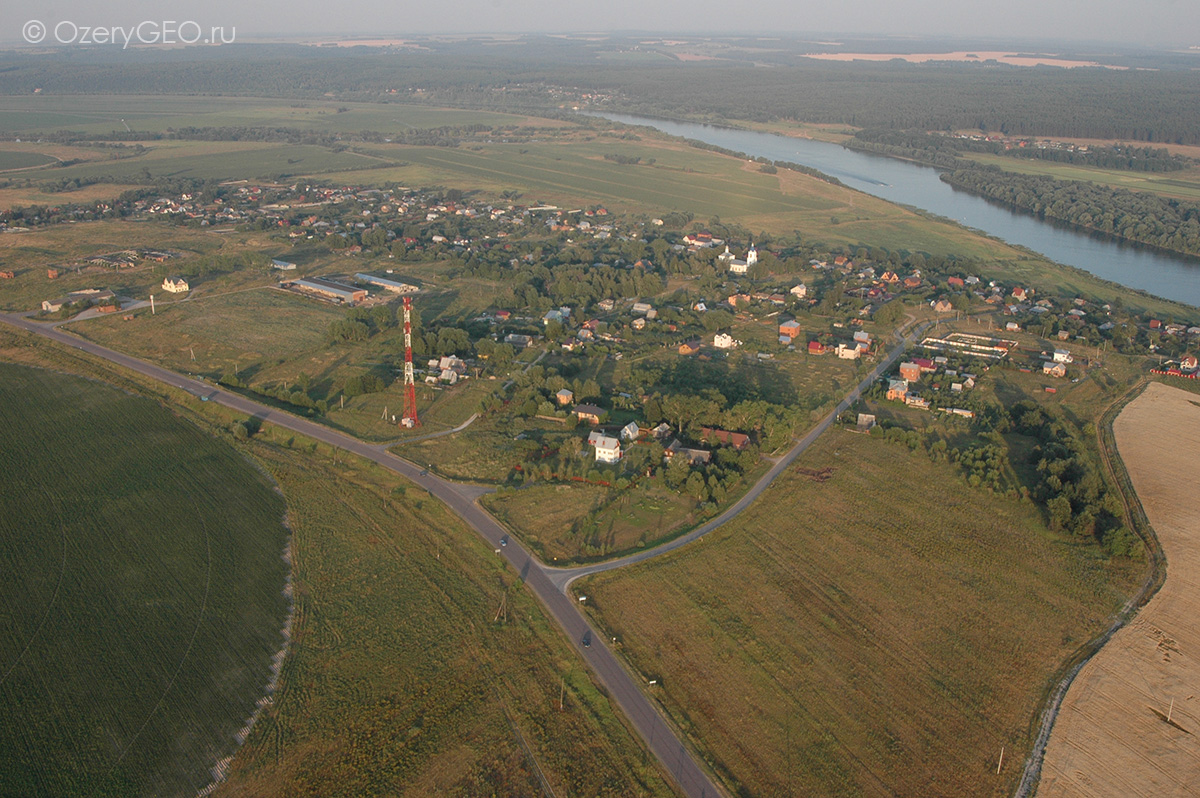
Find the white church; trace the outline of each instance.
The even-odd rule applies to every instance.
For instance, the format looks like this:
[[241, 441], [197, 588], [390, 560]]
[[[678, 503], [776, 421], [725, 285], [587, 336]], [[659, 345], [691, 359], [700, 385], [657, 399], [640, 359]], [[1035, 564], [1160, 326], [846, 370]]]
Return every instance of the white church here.
[[747, 253], [745, 260], [735, 258], [727, 244], [723, 253], [718, 256], [718, 260], [727, 265], [730, 273], [737, 275], [745, 275], [748, 271], [749, 267], [757, 263], [758, 258], [756, 249], [752, 243]]

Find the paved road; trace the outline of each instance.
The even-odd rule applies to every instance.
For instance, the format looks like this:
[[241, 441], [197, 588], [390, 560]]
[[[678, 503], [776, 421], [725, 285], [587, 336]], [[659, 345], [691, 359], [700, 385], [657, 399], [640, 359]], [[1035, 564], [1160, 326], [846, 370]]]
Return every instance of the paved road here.
[[[551, 581], [543, 567], [514, 539], [501, 546], [506, 531], [474, 502], [486, 489], [447, 482], [379, 448], [313, 422], [279, 411], [219, 388], [210, 383], [189, 378], [16, 315], [0, 314], [0, 321], [22, 328], [113, 362], [138, 373], [254, 417], [351, 452], [401, 474], [439, 498], [468, 523], [510, 563], [559, 624], [610, 697], [623, 712], [688, 798], [716, 798], [724, 796], [641, 689], [640, 680], [633, 678], [612, 653], [601, 636], [591, 629], [575, 602]], [[591, 646], [582, 645], [586, 636]]]
[[490, 489], [448, 482], [380, 448], [316, 423], [276, 410], [208, 383], [189, 378], [14, 314], [0, 314], [0, 321], [28, 330], [97, 356], [141, 374], [251, 416], [351, 452], [405, 476], [447, 504], [510, 563], [559, 624], [597, 678], [688, 798], [715, 798], [726, 795], [714, 783], [643, 691], [639, 680], [629, 673], [613, 654], [603, 637], [595, 632], [566, 590], [575, 579], [664, 555], [702, 537], [742, 512], [837, 419], [837, 415], [847, 408], [889, 368], [930, 324], [924, 323], [910, 332], [824, 419], [789, 450], [738, 502], [712, 521], [662, 546], [609, 562], [573, 568], [553, 568], [540, 563], [475, 502]]

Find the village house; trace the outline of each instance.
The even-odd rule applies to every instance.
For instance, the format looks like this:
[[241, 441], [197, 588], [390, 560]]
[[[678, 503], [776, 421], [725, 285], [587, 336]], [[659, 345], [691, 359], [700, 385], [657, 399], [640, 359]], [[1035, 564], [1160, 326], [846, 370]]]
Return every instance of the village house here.
[[579, 404], [572, 410], [572, 414], [576, 416], [580, 421], [584, 421], [594, 425], [599, 424], [602, 416], [605, 415], [605, 411], [597, 406], [589, 404]]
[[188, 283], [183, 277], [169, 277], [165, 278], [162, 284], [163, 289], [169, 292], [176, 293], [185, 293], [189, 291], [190, 287]]
[[533, 338], [527, 335], [511, 333], [504, 337], [503, 342], [511, 345], [517, 349], [524, 349], [529, 347], [533, 342]]
[[688, 341], [690, 342], [685, 342], [678, 347], [678, 354], [686, 356], [692, 356], [699, 353], [701, 346], [700, 341]]
[[899, 368], [899, 372], [901, 379], [910, 382], [915, 382], [920, 380], [921, 376], [921, 366], [915, 362], [909, 361], [901, 364]]
[[715, 348], [724, 349], [730, 349], [735, 348], [741, 344], [741, 341], [733, 339], [731, 335], [724, 333], [715, 334], [713, 344]]
[[807, 348], [808, 354], [813, 355], [822, 355], [826, 353], [826, 347], [820, 341], [812, 341], [808, 343]]
[[930, 408], [930, 401], [914, 393], [910, 393], [905, 396], [905, 404], [910, 407], [927, 410]]
[[842, 343], [838, 344], [836, 350], [837, 356], [841, 359], [857, 359], [870, 348], [864, 343], [860, 342], [856, 342], [849, 345]]
[[876, 416], [872, 414], [858, 413], [856, 423], [856, 432], [863, 433], [869, 433], [870, 430], [875, 427], [877, 423]]
[[914, 289], [920, 287], [922, 283], [921, 277], [914, 275], [910, 275], [904, 279], [903, 284], [905, 288]]
[[631, 308], [631, 312], [635, 315], [646, 315], [654, 308], [649, 303], [641, 302], [635, 302]]
[[950, 301], [943, 299], [938, 299], [933, 305], [935, 312], [944, 313], [952, 312], [954, 308]]
[[956, 276], [952, 276], [947, 279], [947, 283], [949, 287], [957, 289], [963, 289], [965, 286], [965, 281], [961, 278]]
[[1054, 362], [1061, 363], [1070, 363], [1073, 359], [1070, 354], [1069, 350], [1063, 349], [1055, 349], [1052, 358]]
[[1195, 356], [1189, 355], [1180, 359], [1180, 369], [1185, 373], [1195, 373], [1200, 366], [1200, 362]]
[[271, 264], [272, 268], [284, 271], [293, 271], [297, 269], [297, 265], [294, 263], [278, 259], [272, 259]]
[[631, 327], [636, 330], [641, 330], [645, 328], [646, 324], [645, 318], [640, 317], [635, 319], [631, 321]]
[[1057, 378], [1065, 377], [1066, 373], [1066, 367], [1064, 363], [1060, 362], [1045, 362], [1043, 365], [1043, 374], [1048, 376], [1059, 377]]
[[801, 334], [802, 330], [800, 323], [795, 320], [790, 320], [781, 323], [778, 328], [778, 334], [781, 341], [786, 338], [788, 343], [793, 339], [797, 337]]
[[621, 443], [615, 438], [604, 436], [600, 436], [594, 441], [595, 453], [595, 462], [612, 463], [618, 462], [621, 458]]
[[564, 388], [556, 392], [556, 400], [559, 406], [565, 406], [569, 404], [573, 401], [574, 395], [570, 389]]
[[806, 285], [804, 283], [800, 283], [788, 289], [790, 294], [798, 299], [802, 299], [806, 298], [808, 290]]
[[903, 401], [909, 390], [909, 385], [907, 380], [903, 379], [890, 379], [886, 395], [886, 399], [890, 401]]
[[711, 451], [687, 448], [683, 446], [677, 438], [664, 450], [664, 461], [670, 461], [674, 456], [679, 455], [687, 458], [691, 466], [698, 466], [707, 465], [711, 460]]
[[641, 433], [640, 429], [636, 421], [631, 421], [619, 431], [618, 436], [621, 440], [633, 441], [638, 439]]
[[741, 433], [706, 427], [701, 427], [701, 440], [704, 442], [715, 442], [730, 446], [737, 451], [741, 451], [750, 445], [750, 439], [748, 435]]

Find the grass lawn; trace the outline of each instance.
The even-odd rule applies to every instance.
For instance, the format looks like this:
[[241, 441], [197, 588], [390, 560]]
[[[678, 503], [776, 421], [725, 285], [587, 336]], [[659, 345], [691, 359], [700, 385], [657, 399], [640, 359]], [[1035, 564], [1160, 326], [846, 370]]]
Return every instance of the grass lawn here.
[[6, 432], [0, 455], [6, 486], [0, 497], [0, 643], [0, 765], [5, 795], [192, 796], [210, 781], [209, 768], [235, 750], [235, 736], [266, 689], [272, 657], [283, 641], [286, 530], [281, 522], [285, 507], [270, 483], [230, 446], [208, 436], [155, 403], [92, 380], [0, 363], [0, 423]]
[[[836, 430], [826, 435], [749, 510], [702, 542], [666, 558], [586, 580], [580, 587], [607, 633], [617, 637], [636, 672], [659, 682], [659, 699], [731, 785], [750, 794], [1004, 796], [1011, 794], [1029, 747], [1042, 697], [1058, 665], [1105, 623], [1133, 582], [1132, 574], [1103, 562], [1095, 548], [1050, 534], [1032, 505], [969, 488], [952, 468], [883, 441]], [[831, 481], [813, 482], [801, 469], [834, 468]], [[1003, 745], [1006, 765], [996, 776], [997, 759]]]

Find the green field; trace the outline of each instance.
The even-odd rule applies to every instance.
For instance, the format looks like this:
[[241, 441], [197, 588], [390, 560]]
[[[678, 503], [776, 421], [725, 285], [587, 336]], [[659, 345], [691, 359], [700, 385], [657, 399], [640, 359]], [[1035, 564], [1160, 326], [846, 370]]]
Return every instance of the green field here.
[[[94, 134], [124, 130], [122, 119], [134, 131], [162, 132], [183, 127], [228, 127], [233, 126], [284, 127], [331, 133], [369, 130], [389, 135], [408, 130], [476, 124], [511, 126], [531, 124], [529, 117], [496, 112], [449, 109], [398, 103], [385, 104], [224, 96], [206, 96], [202, 103], [191, 97], [143, 95], [69, 96], [0, 96], [0, 131], [22, 134], [68, 130]], [[565, 124], [551, 120], [535, 119], [532, 123], [549, 127]]]
[[[307, 796], [331, 798], [371, 795], [540, 795], [539, 770], [555, 795], [664, 796], [673, 794], [652, 760], [648, 760], [534, 599], [491, 549], [427, 494], [399, 477], [353, 460], [334, 464], [324, 448], [314, 454], [306, 446], [253, 442], [250, 450], [282, 485], [293, 527], [297, 610], [294, 639], [277, 696], [232, 765], [230, 780], [216, 796]], [[261, 435], [280, 440], [270, 429]]]
[[[1029, 748], [1040, 703], [1055, 671], [1074, 650], [1103, 626], [1132, 580], [1106, 563], [1094, 547], [1050, 534], [1032, 505], [969, 487], [951, 468], [884, 441], [835, 429], [828, 433], [750, 509], [700, 543], [661, 559], [589, 579], [579, 587], [608, 634], [616, 636], [635, 671], [658, 682], [657, 695], [669, 712], [735, 788], [754, 795], [846, 795], [1010, 796]], [[829, 482], [811, 480], [802, 469], [833, 468]], [[995, 774], [1001, 746], [1006, 751], [1004, 768]]]
[[0, 172], [10, 170], [23, 169], [55, 163], [57, 159], [40, 153], [24, 151], [0, 150]]
[[1200, 201], [1200, 169], [1194, 167], [1180, 172], [1152, 173], [1071, 165], [1049, 161], [984, 154], [966, 154], [965, 157], [983, 164], [996, 166], [1005, 171], [1027, 174], [1046, 175], [1062, 180], [1085, 181], [1117, 188], [1154, 193], [1166, 197]]
[[28, 173], [24, 176], [32, 180], [104, 179], [113, 182], [152, 178], [251, 179], [313, 174], [385, 166], [387, 161], [348, 150], [338, 151], [326, 146], [245, 142], [188, 142], [150, 143], [143, 154], [116, 160], [95, 161]]
[[235, 737], [266, 690], [272, 657], [283, 641], [286, 530], [281, 523], [285, 506], [267, 480], [229, 446], [207, 436], [158, 405], [103, 384], [53, 372], [0, 363], [0, 424], [6, 432], [0, 453], [6, 483], [0, 499], [0, 649], [0, 769], [3, 795], [192, 796], [210, 781], [209, 768], [234, 752]]

